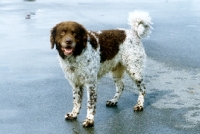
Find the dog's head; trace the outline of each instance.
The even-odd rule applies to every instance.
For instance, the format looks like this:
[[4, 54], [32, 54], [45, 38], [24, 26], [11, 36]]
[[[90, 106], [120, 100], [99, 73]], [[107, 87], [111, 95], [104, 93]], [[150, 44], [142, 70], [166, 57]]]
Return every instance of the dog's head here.
[[87, 40], [87, 32], [83, 26], [75, 22], [69, 21], [67, 22], [62, 22], [58, 24], [51, 30], [51, 34], [50, 38], [51, 46], [52, 50], [54, 47], [55, 44], [56, 46], [57, 51], [58, 49], [59, 54], [63, 59], [67, 56], [73, 55], [74, 56], [80, 55], [82, 51], [86, 46]]

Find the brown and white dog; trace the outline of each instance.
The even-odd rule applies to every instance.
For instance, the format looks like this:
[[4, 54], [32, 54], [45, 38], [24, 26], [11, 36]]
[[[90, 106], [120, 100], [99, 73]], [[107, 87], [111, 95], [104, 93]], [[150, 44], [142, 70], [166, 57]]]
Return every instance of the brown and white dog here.
[[122, 93], [124, 86], [122, 80], [124, 72], [127, 72], [132, 79], [136, 84], [139, 90], [139, 94], [137, 103], [134, 107], [134, 111], [139, 111], [143, 110], [145, 90], [145, 86], [142, 82], [142, 71], [146, 55], [140, 38], [146, 37], [150, 33], [151, 27], [151, 19], [148, 13], [143, 11], [135, 11], [129, 13], [128, 21], [131, 28], [127, 29], [104, 30], [99, 32], [87, 31], [81, 24], [72, 21], [62, 22], [56, 25], [51, 31], [50, 42], [51, 40], [51, 48], [53, 49], [55, 45], [59, 55], [59, 61], [62, 69], [65, 75], [72, 87], [73, 95], [73, 102], [74, 106], [71, 112], [66, 114], [65, 117], [68, 120], [72, 120], [76, 118], [79, 113], [81, 106], [83, 88], [85, 87], [87, 90], [87, 114], [86, 118], [83, 123], [84, 127], [94, 126], [94, 118], [96, 106], [97, 98], [96, 87], [97, 89], [97, 81], [104, 75], [110, 72], [112, 73], [112, 76], [116, 86], [116, 92], [113, 98], [105, 103], [108, 106], [115, 106], [117, 103]]

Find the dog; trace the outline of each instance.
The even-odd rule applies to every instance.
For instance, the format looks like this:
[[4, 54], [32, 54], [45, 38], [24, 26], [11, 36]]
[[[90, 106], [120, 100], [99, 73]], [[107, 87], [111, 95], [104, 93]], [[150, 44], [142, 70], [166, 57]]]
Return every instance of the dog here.
[[71, 120], [76, 119], [79, 113], [81, 107], [83, 87], [87, 89], [87, 114], [86, 118], [83, 123], [83, 127], [90, 127], [94, 125], [94, 118], [96, 106], [97, 98], [97, 81], [103, 76], [108, 73], [111, 72], [114, 81], [116, 86], [116, 92], [113, 98], [106, 102], [106, 106], [116, 106], [119, 99], [124, 89], [124, 85], [122, 81], [123, 75], [125, 71], [136, 84], [139, 91], [138, 99], [136, 104], [134, 107], [134, 111], [142, 111], [144, 106], [145, 87], [143, 81], [142, 75], [142, 71], [144, 67], [144, 63], [146, 56], [141, 40], [141, 38], [147, 37], [151, 33], [152, 25], [151, 18], [148, 12], [137, 10], [129, 13], [128, 22], [131, 28], [129, 29], [118, 29], [104, 30], [97, 32], [91, 31], [87, 31], [81, 24], [72, 21], [62, 22], [56, 25], [52, 28], [50, 38], [51, 46], [52, 50], [55, 46], [58, 52], [58, 56], [59, 62], [64, 73], [66, 78], [69, 82], [72, 87], [73, 95], [73, 107], [72, 111], [66, 114], [65, 117], [66, 120]]

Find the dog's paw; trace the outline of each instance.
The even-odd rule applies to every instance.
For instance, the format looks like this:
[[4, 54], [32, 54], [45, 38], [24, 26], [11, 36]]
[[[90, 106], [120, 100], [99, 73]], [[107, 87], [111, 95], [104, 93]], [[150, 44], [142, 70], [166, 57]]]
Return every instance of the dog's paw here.
[[134, 113], [136, 111], [143, 111], [143, 106], [136, 104], [133, 109], [134, 109]]
[[94, 125], [94, 120], [90, 119], [85, 119], [83, 123], [83, 127], [93, 127]]
[[106, 104], [106, 106], [111, 107], [117, 106], [117, 102], [109, 101], [107, 101]]
[[65, 119], [68, 120], [73, 120], [77, 118], [77, 116], [75, 116], [75, 115], [71, 113], [67, 113], [65, 116]]

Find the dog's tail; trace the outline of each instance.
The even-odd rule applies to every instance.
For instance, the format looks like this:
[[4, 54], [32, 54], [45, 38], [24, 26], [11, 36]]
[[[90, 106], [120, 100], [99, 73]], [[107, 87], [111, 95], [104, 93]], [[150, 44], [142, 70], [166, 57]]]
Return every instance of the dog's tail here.
[[151, 25], [152, 24], [154, 23], [151, 22], [151, 18], [148, 12], [136, 10], [134, 11], [129, 13], [128, 22], [128, 23], [135, 32], [136, 30], [137, 35], [141, 38], [143, 38], [148, 37], [151, 32], [151, 29], [153, 29]]

